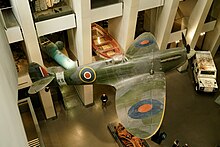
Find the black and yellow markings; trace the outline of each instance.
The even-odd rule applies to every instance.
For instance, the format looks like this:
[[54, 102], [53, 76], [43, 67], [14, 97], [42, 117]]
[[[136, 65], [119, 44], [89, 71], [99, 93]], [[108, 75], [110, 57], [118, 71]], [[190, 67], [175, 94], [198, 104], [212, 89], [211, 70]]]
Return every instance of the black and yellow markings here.
[[79, 73], [79, 76], [80, 80], [84, 82], [85, 83], [91, 83], [95, 81], [96, 79], [96, 74], [94, 70], [90, 67], [85, 67], [81, 69]]

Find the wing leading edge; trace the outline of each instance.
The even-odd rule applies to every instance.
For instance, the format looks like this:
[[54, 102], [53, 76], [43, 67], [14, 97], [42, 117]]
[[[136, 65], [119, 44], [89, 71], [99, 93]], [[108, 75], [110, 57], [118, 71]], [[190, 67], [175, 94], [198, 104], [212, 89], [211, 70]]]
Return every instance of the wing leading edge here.
[[165, 76], [163, 72], [159, 72], [152, 75], [148, 74], [139, 75], [123, 81], [115, 85], [116, 89], [116, 110], [118, 117], [120, 121], [129, 132], [135, 136], [140, 138], [147, 139], [149, 138], [157, 132], [162, 122], [165, 110], [165, 100], [166, 90], [165, 85], [166, 87]]

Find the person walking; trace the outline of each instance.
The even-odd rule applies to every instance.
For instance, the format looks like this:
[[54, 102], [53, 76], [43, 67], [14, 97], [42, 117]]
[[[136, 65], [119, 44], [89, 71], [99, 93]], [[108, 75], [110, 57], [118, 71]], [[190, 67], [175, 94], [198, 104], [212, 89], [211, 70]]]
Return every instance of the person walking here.
[[175, 139], [177, 140], [174, 140], [174, 142], [172, 146], [173, 147], [179, 147], [179, 140]]
[[105, 107], [108, 100], [108, 98], [106, 94], [104, 94], [106, 93], [102, 94], [101, 99], [102, 103], [102, 107], [103, 105]]

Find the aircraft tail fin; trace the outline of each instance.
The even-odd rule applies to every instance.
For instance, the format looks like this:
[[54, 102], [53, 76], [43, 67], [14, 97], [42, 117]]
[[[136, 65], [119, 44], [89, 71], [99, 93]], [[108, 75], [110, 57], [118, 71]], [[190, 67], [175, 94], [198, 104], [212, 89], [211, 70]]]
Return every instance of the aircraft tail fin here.
[[33, 82], [37, 81], [43, 78], [44, 77], [48, 76], [49, 74], [47, 70], [48, 69], [46, 69], [38, 64], [38, 63], [33, 62], [29, 64], [29, 69], [28, 69], [30, 77], [32, 81]]
[[29, 94], [34, 94], [38, 92], [43, 89], [52, 82], [55, 77], [54, 75], [50, 75], [47, 70], [48, 69], [46, 69], [38, 64], [38, 63], [33, 62], [29, 64], [29, 74], [31, 79], [33, 83], [28, 91]]
[[134, 58], [141, 57], [149, 53], [151, 53], [159, 50], [159, 48], [156, 41], [155, 37], [149, 32], [145, 32], [143, 33], [136, 38], [132, 44], [131, 44], [126, 53], [126, 56], [129, 58]]

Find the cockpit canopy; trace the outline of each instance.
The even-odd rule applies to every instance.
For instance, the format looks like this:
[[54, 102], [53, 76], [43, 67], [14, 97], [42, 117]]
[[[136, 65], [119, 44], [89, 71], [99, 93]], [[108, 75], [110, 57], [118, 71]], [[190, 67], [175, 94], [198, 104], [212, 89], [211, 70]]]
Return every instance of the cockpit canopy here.
[[122, 54], [117, 54], [112, 57], [112, 61], [115, 65], [116, 64], [123, 62], [126, 62], [128, 59]]
[[117, 55], [114, 55], [111, 59], [105, 60], [106, 64], [110, 65], [115, 64], [123, 63], [128, 61], [128, 60], [124, 55], [120, 54], [115, 54]]

